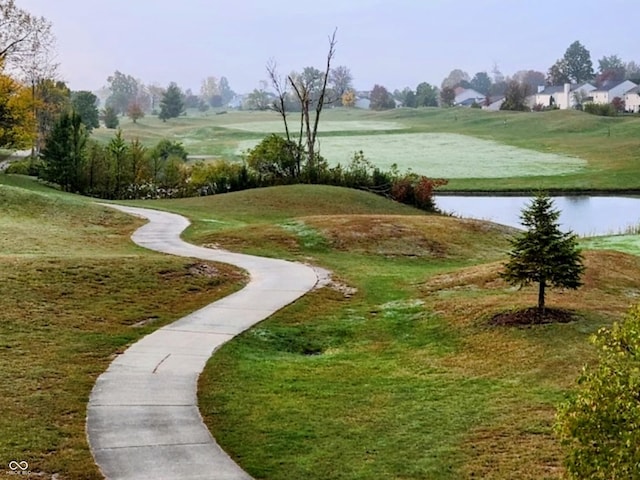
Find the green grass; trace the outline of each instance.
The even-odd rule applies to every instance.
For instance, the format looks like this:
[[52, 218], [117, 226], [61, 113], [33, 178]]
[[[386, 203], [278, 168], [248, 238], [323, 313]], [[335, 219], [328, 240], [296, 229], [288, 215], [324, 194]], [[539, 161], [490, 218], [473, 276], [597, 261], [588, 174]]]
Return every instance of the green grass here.
[[[619, 317], [640, 293], [640, 258], [612, 252], [588, 252], [585, 287], [577, 292], [549, 293], [548, 304], [576, 310], [579, 322], [528, 329], [492, 327], [486, 321], [491, 312], [535, 304], [536, 291], [532, 288], [517, 292], [500, 282], [497, 274], [513, 230], [480, 222], [428, 215], [388, 202], [379, 203], [374, 195], [321, 186], [292, 186], [171, 202], [151, 202], [156, 206], [189, 214], [195, 225], [187, 236], [196, 243], [215, 244], [236, 250], [286, 256], [330, 268], [337, 281], [358, 291], [345, 297], [344, 288], [324, 288], [314, 292], [222, 347], [208, 364], [199, 386], [200, 410], [218, 441], [254, 478], [277, 479], [318, 478], [355, 479], [384, 478], [468, 478], [523, 479], [560, 478], [562, 451], [552, 432], [555, 407], [571, 389], [583, 363], [594, 359], [587, 338], [600, 327]], [[348, 204], [342, 195], [353, 195]]]
[[[194, 222], [186, 235], [192, 242], [308, 262], [332, 270], [335, 283], [311, 293], [221, 348], [211, 360], [199, 384], [200, 411], [220, 444], [256, 478], [275, 479], [465, 478], [528, 479], [560, 478], [562, 451], [551, 430], [556, 405], [570, 392], [582, 364], [594, 359], [588, 336], [618, 317], [640, 296], [640, 257], [609, 251], [587, 251], [585, 287], [577, 292], [550, 292], [547, 304], [575, 310], [581, 320], [567, 324], [522, 328], [493, 327], [486, 322], [491, 313], [534, 304], [537, 292], [532, 287], [517, 292], [502, 283], [497, 275], [514, 230], [485, 222], [430, 215], [365, 192], [325, 186], [295, 185], [189, 199], [130, 203], [187, 214]], [[213, 279], [193, 275], [192, 261], [149, 253], [128, 242], [128, 235], [141, 221], [48, 188], [22, 177], [0, 176], [0, 224], [5, 234], [0, 240], [0, 307], [0, 346], [7, 354], [0, 358], [0, 408], [7, 413], [0, 422], [0, 459], [27, 459], [33, 471], [69, 478], [99, 478], [84, 436], [85, 407], [93, 383], [114, 355], [142, 335], [235, 288], [241, 280], [233, 270], [217, 265], [223, 275]]]
[[[574, 111], [558, 111], [525, 113], [480, 111], [476, 109], [451, 108], [400, 109], [383, 112], [377, 112], [336, 108], [324, 111], [321, 120], [320, 146], [335, 161], [342, 161], [358, 150], [382, 165], [398, 164], [401, 170], [411, 167], [420, 173], [437, 176], [441, 172], [453, 175], [447, 189], [492, 191], [546, 189], [585, 190], [619, 190], [640, 188], [640, 171], [637, 167], [640, 140], [637, 135], [640, 117], [605, 118]], [[140, 138], [145, 145], [153, 145], [165, 137], [183, 142], [190, 153], [196, 155], [237, 159], [239, 150], [258, 141], [267, 133], [283, 130], [275, 112], [230, 112], [224, 115], [214, 114], [182, 117], [164, 123], [153, 117], [146, 117], [135, 124], [123, 118], [122, 127], [126, 138]], [[523, 150], [514, 150], [519, 158], [503, 157], [505, 163], [492, 159], [495, 175], [490, 177], [492, 169], [484, 165], [494, 152], [507, 151], [495, 145], [515, 147], [526, 150], [526, 155], [555, 162], [539, 174], [523, 165], [520, 156]], [[475, 138], [457, 142], [448, 149], [433, 148], [437, 158], [426, 163], [419, 150], [429, 143], [427, 133], [464, 135]], [[478, 155], [473, 146], [476, 139], [490, 141], [488, 152]], [[113, 135], [113, 131], [98, 129], [93, 137], [105, 141]], [[403, 139], [417, 139], [408, 145]]]
[[[0, 464], [6, 466], [12, 460], [28, 462], [30, 471], [45, 478], [102, 479], [89, 450], [85, 430], [86, 405], [95, 380], [107, 367], [116, 354], [147, 333], [237, 289], [243, 280], [237, 271], [227, 266], [216, 265], [220, 275], [212, 278], [196, 274], [192, 260], [154, 254], [131, 244], [129, 235], [142, 221], [94, 204], [87, 199], [61, 193], [22, 177], [0, 175], [0, 348]], [[0, 467], [0, 478], [13, 478], [4, 467]]]
[[[501, 144], [491, 140], [484, 140], [464, 135], [447, 133], [411, 133], [413, 134], [377, 135], [335, 136], [325, 138], [321, 140], [322, 153], [332, 165], [339, 164], [348, 165], [354, 153], [366, 145], [367, 157], [374, 165], [388, 171], [394, 163], [405, 169], [409, 169], [436, 178], [456, 179], [461, 178], [499, 178], [564, 175], [579, 172], [585, 168], [587, 161], [563, 155], [544, 153]], [[238, 153], [251, 149], [257, 144], [257, 139], [240, 142]]]
[[640, 235], [636, 234], [630, 235], [617, 235], [591, 238], [582, 240], [581, 245], [582, 247], [587, 249], [610, 250], [618, 251], [640, 256]]

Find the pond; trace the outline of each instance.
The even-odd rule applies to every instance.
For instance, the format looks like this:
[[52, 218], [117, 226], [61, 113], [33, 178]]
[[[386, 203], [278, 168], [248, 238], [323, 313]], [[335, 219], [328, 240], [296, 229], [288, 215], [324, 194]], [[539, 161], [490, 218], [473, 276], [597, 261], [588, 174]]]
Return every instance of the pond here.
[[[561, 229], [565, 231], [570, 230], [581, 236], [597, 236], [627, 233], [635, 227], [640, 226], [640, 197], [604, 196], [567, 196], [565, 197], [553, 197], [555, 208], [561, 211], [560, 219]], [[521, 229], [520, 218], [521, 209], [530, 203], [532, 197], [482, 196], [454, 196], [440, 195], [435, 197], [438, 208], [443, 211], [457, 216], [487, 220]]]

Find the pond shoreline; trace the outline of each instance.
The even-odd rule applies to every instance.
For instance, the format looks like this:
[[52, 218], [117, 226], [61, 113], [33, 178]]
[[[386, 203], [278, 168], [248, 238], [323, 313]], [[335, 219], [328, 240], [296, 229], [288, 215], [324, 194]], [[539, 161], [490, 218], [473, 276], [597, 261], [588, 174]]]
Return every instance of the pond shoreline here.
[[535, 196], [537, 192], [541, 191], [553, 197], [562, 196], [578, 197], [583, 196], [631, 196], [633, 197], [640, 196], [640, 188], [636, 189], [572, 189], [550, 188], [548, 189], [515, 189], [493, 190], [434, 190], [434, 196], [461, 196], [472, 197], [483, 196], [506, 197], [520, 197]]

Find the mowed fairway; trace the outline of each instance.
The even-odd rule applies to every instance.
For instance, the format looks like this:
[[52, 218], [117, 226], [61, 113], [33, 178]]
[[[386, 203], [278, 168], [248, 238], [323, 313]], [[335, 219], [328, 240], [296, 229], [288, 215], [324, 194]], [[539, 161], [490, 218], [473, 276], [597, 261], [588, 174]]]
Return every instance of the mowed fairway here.
[[[356, 151], [363, 150], [370, 161], [379, 168], [388, 169], [394, 164], [403, 169], [410, 169], [414, 172], [432, 177], [452, 179], [461, 178], [497, 178], [543, 176], [553, 176], [577, 173], [588, 164], [585, 160], [557, 154], [543, 153], [458, 134], [442, 133], [415, 133], [411, 134], [360, 135], [320, 137], [321, 152], [332, 166], [338, 164], [347, 165]], [[255, 146], [256, 141], [245, 141], [239, 144], [238, 154]]]
[[[419, 173], [449, 179], [448, 190], [498, 191], [507, 190], [529, 191], [539, 189], [570, 190], [636, 190], [640, 188], [640, 171], [637, 167], [640, 139], [637, 134], [640, 123], [639, 117], [606, 118], [575, 111], [559, 111], [520, 113], [512, 112], [488, 112], [475, 109], [455, 108], [399, 109], [381, 112], [354, 109], [334, 108], [323, 112], [320, 122], [320, 152], [333, 163], [347, 163], [355, 151], [362, 150], [367, 158], [385, 168], [396, 162], [401, 172], [409, 168]], [[139, 138], [146, 146], [154, 146], [162, 137], [182, 142], [190, 154], [206, 158], [223, 158], [240, 161], [242, 153], [270, 133], [283, 134], [284, 128], [276, 112], [230, 111], [224, 114], [190, 112], [187, 116], [163, 122], [154, 117], [145, 117], [134, 124], [126, 118], [121, 119], [124, 136], [128, 139]], [[100, 128], [92, 134], [97, 140], [106, 141], [116, 132]], [[299, 117], [295, 113], [289, 116], [291, 132], [297, 132]]]
[[[335, 121], [330, 120], [319, 123], [318, 132], [341, 132], [364, 131], [381, 131], [394, 130], [407, 128], [398, 122], [366, 121]], [[262, 122], [253, 122], [225, 124], [224, 128], [260, 133], [285, 133], [284, 125], [282, 121], [264, 121]]]

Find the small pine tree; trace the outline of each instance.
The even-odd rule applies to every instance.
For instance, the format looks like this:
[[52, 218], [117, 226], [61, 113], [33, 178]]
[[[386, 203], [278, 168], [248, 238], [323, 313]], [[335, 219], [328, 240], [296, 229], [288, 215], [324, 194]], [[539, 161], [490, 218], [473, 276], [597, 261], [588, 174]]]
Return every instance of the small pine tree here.
[[117, 113], [113, 107], [106, 107], [103, 112], [103, 119], [106, 129], [116, 129], [119, 124], [119, 119]]
[[512, 250], [509, 254], [509, 261], [505, 264], [505, 268], [501, 275], [509, 284], [525, 286], [533, 282], [539, 283], [538, 302], [538, 317], [543, 318], [545, 311], [545, 291], [547, 286], [565, 288], [576, 289], [582, 285], [581, 276], [584, 270], [581, 253], [577, 247], [577, 237], [572, 232], [564, 233], [560, 231], [557, 221], [561, 213], [553, 208], [553, 200], [546, 195], [540, 194], [535, 197], [530, 205], [521, 211], [521, 222], [528, 229], [512, 241]]
[[85, 152], [88, 136], [85, 126], [82, 122], [82, 118], [75, 111], [63, 113], [53, 127], [41, 152], [41, 157], [44, 165], [43, 176], [45, 180], [58, 184], [65, 191], [78, 192], [82, 193], [84, 188], [82, 175], [86, 159]]
[[175, 118], [182, 114], [184, 110], [184, 104], [183, 95], [176, 83], [172, 82], [167, 89], [164, 94], [160, 105], [161, 109], [159, 114], [159, 118], [164, 121], [171, 118]]

